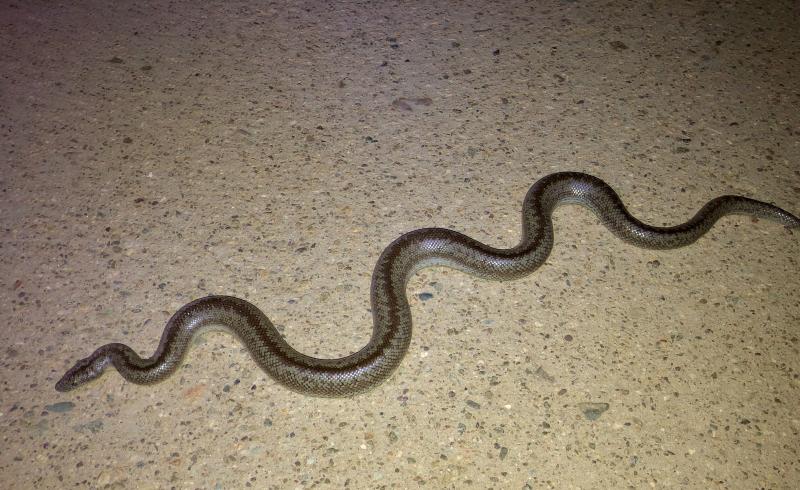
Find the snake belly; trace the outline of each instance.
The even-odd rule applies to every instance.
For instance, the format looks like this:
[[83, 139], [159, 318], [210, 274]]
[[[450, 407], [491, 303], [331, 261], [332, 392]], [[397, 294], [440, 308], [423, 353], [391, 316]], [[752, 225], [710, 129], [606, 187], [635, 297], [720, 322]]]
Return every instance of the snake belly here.
[[529, 189], [522, 205], [522, 237], [518, 245], [507, 249], [493, 248], [455, 231], [439, 228], [418, 229], [402, 235], [385, 248], [375, 266], [371, 284], [373, 330], [369, 342], [356, 353], [337, 359], [324, 359], [307, 356], [292, 348], [260, 309], [243, 299], [229, 296], [210, 296], [190, 302], [174, 314], [166, 325], [155, 353], [144, 359], [127, 345], [118, 343], [103, 345], [87, 358], [78, 361], [55, 385], [57, 391], [70, 391], [98, 377], [111, 365], [128, 381], [139, 384], [152, 384], [166, 379], [180, 366], [194, 336], [208, 329], [229, 331], [244, 344], [257, 364], [276, 381], [300, 393], [329, 397], [351, 396], [373, 388], [388, 378], [407, 353], [412, 335], [412, 317], [406, 294], [406, 282], [418, 270], [431, 266], [447, 266], [485, 279], [509, 280], [529, 275], [544, 263], [553, 246], [552, 211], [561, 204], [579, 204], [593, 211], [604, 225], [619, 238], [636, 246], [653, 249], [671, 249], [691, 244], [706, 233], [720, 217], [731, 214], [742, 214], [775, 221], [789, 228], [800, 228], [800, 218], [774, 205], [739, 196], [722, 196], [710, 201], [685, 223], [668, 227], [656, 227], [641, 222], [629, 213], [615, 191], [599, 178], [581, 173], [564, 172], [547, 175]]

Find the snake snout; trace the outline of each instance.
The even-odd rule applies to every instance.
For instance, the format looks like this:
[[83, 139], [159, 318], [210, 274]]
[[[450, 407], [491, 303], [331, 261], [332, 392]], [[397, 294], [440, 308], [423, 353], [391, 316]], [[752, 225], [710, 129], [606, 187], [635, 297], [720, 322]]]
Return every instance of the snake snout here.
[[72, 378], [65, 374], [56, 384], [55, 387], [56, 391], [61, 392], [67, 392], [72, 390], [80, 386]]
[[102, 369], [96, 369], [94, 358], [90, 357], [77, 361], [73, 367], [69, 369], [55, 385], [55, 389], [59, 392], [67, 392], [73, 390], [86, 383], [98, 377], [102, 374]]

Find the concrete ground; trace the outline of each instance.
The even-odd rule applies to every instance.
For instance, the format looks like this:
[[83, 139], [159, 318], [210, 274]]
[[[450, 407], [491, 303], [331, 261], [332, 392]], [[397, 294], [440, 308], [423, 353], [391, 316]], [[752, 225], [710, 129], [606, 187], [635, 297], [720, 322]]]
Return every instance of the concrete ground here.
[[800, 488], [800, 275], [800, 235], [773, 223], [742, 217], [727, 217], [694, 246], [672, 251], [644, 251], [618, 241], [584, 208], [564, 207], [555, 212], [555, 248], [547, 263], [527, 279], [496, 284], [440, 268], [422, 270], [408, 285], [416, 328], [410, 351], [397, 372], [381, 387], [353, 399], [319, 399], [296, 394], [270, 381], [235, 340], [221, 333], [204, 336], [177, 375], [154, 387], [133, 386], [112, 373], [78, 391], [57, 394], [52, 385], [73, 362], [105, 342], [127, 342], [145, 356], [153, 352], [165, 322], [183, 303], [208, 294], [233, 294], [261, 306], [293, 346], [312, 356], [337, 357], [358, 350], [370, 336], [369, 284], [372, 267], [384, 246], [405, 231], [428, 226], [450, 227], [497, 247], [518, 241], [520, 202], [531, 183], [556, 170], [581, 170], [612, 183], [637, 217], [655, 224], [681, 223], [717, 194], [744, 194], [800, 213], [800, 13], [796, 2], [589, 2], [273, 2], [117, 1], [59, 2], [4, 0], [0, 6], [0, 305], [3, 321], [0, 330], [0, 481], [3, 488], [358, 488]]

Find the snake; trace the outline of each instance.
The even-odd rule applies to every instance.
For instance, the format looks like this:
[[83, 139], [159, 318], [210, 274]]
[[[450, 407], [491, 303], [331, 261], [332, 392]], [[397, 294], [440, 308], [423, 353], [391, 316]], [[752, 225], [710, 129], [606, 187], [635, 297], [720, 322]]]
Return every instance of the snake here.
[[561, 204], [576, 204], [588, 208], [619, 239], [639, 247], [650, 249], [672, 249], [691, 244], [704, 235], [721, 217], [732, 214], [747, 215], [780, 223], [790, 230], [800, 227], [800, 218], [772, 204], [736, 195], [726, 195], [710, 200], [689, 220], [681, 224], [663, 227], [646, 224], [631, 215], [616, 192], [604, 181], [591, 175], [575, 172], [558, 172], [543, 177], [529, 188], [522, 205], [522, 236], [518, 244], [510, 248], [494, 248], [456, 231], [442, 228], [421, 228], [403, 234], [384, 249], [375, 265], [370, 286], [373, 327], [369, 342], [358, 351], [340, 358], [318, 358], [305, 355], [290, 346], [263, 312], [257, 306], [239, 297], [214, 295], [197, 299], [180, 308], [167, 322], [155, 353], [143, 359], [130, 347], [121, 343], [109, 343], [98, 348], [89, 356], [76, 362], [54, 386], [60, 392], [70, 391], [99, 377], [112, 365], [126, 381], [147, 385], [165, 380], [181, 366], [193, 338], [209, 330], [222, 330], [238, 338], [261, 369], [277, 382], [299, 393], [325, 397], [347, 397], [370, 390], [385, 381], [397, 368], [408, 351], [412, 336], [412, 317], [406, 289], [409, 278], [424, 267], [445, 266], [485, 279], [506, 281], [527, 276], [543, 265], [552, 250], [554, 241], [552, 213]]

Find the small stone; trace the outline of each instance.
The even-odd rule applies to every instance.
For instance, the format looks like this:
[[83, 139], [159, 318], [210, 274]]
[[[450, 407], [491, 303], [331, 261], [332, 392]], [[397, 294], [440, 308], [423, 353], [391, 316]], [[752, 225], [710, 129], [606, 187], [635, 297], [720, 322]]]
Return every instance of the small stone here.
[[111, 481], [111, 475], [106, 471], [104, 471], [100, 473], [96, 482], [98, 487], [103, 487], [109, 485]]
[[540, 366], [536, 369], [536, 370], [534, 374], [538, 378], [550, 383], [554, 383], [555, 379], [553, 376], [548, 373]]
[[617, 40], [616, 40], [609, 43], [612, 48], [617, 51], [621, 51], [629, 49], [627, 45], [621, 41]]
[[587, 419], [593, 421], [598, 419], [609, 407], [609, 403], [580, 403], [578, 406], [579, 408]]
[[102, 430], [104, 424], [102, 420], [97, 419], [87, 423], [76, 426], [74, 429], [78, 432], [85, 433], [83, 432], [88, 431], [92, 433], [96, 433]]
[[59, 402], [51, 405], [47, 405], [43, 408], [50, 412], [60, 413], [64, 413], [72, 410], [75, 406], [74, 402], [70, 402]]
[[466, 403], [470, 408], [479, 409], [481, 408], [481, 405], [478, 403], [472, 400], [467, 400]]

